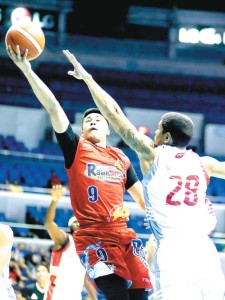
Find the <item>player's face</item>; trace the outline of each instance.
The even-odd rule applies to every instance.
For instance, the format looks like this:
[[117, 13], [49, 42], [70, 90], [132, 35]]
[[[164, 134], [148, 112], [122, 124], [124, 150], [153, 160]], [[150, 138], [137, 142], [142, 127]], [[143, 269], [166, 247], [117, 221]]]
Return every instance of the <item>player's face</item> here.
[[91, 113], [84, 118], [83, 123], [83, 127], [82, 134], [85, 139], [95, 144], [97, 143], [104, 142], [106, 141], [106, 137], [109, 133], [109, 129], [108, 124], [104, 117], [100, 114], [96, 113]]
[[47, 280], [49, 276], [49, 273], [47, 267], [43, 266], [44, 265], [40, 265], [36, 270], [36, 277], [37, 281]]
[[164, 144], [166, 137], [166, 133], [163, 133], [163, 128], [161, 122], [158, 125], [158, 127], [156, 131], [155, 130], [155, 134], [154, 141], [155, 145], [159, 146], [163, 144]]

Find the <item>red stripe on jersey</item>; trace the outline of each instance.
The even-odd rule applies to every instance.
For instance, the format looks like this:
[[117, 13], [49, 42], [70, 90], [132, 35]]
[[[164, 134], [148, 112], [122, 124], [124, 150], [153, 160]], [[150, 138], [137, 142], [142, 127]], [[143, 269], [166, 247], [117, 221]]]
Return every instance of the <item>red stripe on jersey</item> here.
[[45, 300], [51, 300], [53, 295], [53, 291], [55, 287], [55, 285], [52, 281], [47, 291]]

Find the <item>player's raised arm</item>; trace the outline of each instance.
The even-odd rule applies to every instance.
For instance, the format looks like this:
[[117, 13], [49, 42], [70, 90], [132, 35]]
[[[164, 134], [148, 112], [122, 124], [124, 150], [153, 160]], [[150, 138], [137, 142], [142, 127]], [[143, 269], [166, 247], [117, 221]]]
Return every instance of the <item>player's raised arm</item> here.
[[62, 230], [61, 230], [55, 222], [55, 217], [56, 209], [58, 201], [62, 198], [63, 194], [62, 187], [61, 185], [54, 185], [52, 188], [52, 200], [50, 204], [46, 213], [44, 226], [45, 225], [50, 236], [56, 245], [62, 246], [65, 242], [67, 238], [67, 233]]
[[19, 46], [16, 47], [16, 54], [12, 49], [9, 44], [6, 49], [9, 56], [17, 66], [22, 72], [28, 81], [34, 93], [40, 102], [49, 114], [51, 121], [53, 127], [56, 132], [60, 133], [65, 132], [69, 124], [69, 121], [65, 113], [59, 103], [56, 99], [54, 95], [51, 91], [46, 85], [37, 75], [32, 69], [31, 63], [27, 60], [28, 51], [27, 49], [22, 57]]
[[134, 125], [129, 121], [115, 100], [104, 90], [98, 85], [92, 77], [82, 66], [77, 60], [74, 55], [67, 50], [62, 51], [74, 67], [74, 71], [69, 71], [68, 74], [80, 80], [83, 80], [87, 85], [90, 91], [95, 103], [100, 110], [103, 115], [112, 125], [115, 130], [132, 149], [137, 152], [138, 155], [143, 158], [145, 157], [149, 159], [149, 158], [154, 152], [153, 148], [154, 144], [152, 140], [148, 137], [138, 132]]

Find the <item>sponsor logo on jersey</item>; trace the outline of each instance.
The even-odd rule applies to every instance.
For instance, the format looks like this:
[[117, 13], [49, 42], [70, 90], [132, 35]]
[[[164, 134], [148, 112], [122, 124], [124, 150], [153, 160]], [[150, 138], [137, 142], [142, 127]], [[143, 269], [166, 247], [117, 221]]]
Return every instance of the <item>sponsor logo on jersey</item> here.
[[87, 163], [86, 166], [84, 173], [86, 177], [91, 178], [97, 180], [113, 182], [122, 182], [125, 176], [124, 171], [117, 168], [116, 166], [99, 164], [89, 163]]

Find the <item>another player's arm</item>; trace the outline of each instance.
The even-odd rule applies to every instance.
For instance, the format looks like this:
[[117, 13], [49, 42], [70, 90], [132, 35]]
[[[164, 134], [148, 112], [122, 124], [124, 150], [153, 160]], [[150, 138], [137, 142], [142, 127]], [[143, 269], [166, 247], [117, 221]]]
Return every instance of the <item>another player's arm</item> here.
[[55, 245], [62, 246], [66, 241], [68, 237], [67, 233], [60, 229], [56, 223], [54, 222], [56, 209], [59, 199], [61, 199], [63, 194], [61, 185], [57, 185], [52, 188], [52, 200], [46, 214], [45, 218], [45, 222], [44, 224], [46, 227], [50, 237], [54, 241]]
[[145, 211], [145, 204], [143, 190], [143, 186], [139, 179], [135, 170], [134, 169], [132, 164], [131, 163], [129, 167], [127, 170], [127, 179], [125, 185], [125, 187], [127, 191], [140, 207], [141, 209]]
[[74, 67], [74, 71], [69, 71], [68, 74], [73, 76], [78, 79], [84, 81], [88, 87], [90, 91], [94, 101], [97, 106], [106, 119], [111, 123], [114, 129], [122, 138], [138, 155], [142, 162], [151, 165], [155, 155], [154, 147], [154, 143], [150, 138], [139, 132], [137, 130], [133, 124], [129, 121], [117, 103], [111, 96], [98, 85], [92, 77], [81, 65], [72, 54], [67, 50], [63, 52]]
[[225, 162], [221, 162], [214, 158], [207, 156], [203, 156], [205, 157], [201, 157], [201, 161], [205, 168], [210, 178], [211, 176], [223, 179], [225, 179]]
[[10, 45], [6, 49], [9, 56], [22, 72], [28, 81], [34, 93], [39, 101], [47, 111], [50, 117], [51, 121], [53, 127], [56, 132], [61, 133], [65, 131], [68, 127], [69, 121], [65, 113], [59, 103], [56, 99], [54, 95], [51, 91], [39, 77], [33, 71], [30, 63], [27, 59], [28, 49], [22, 57], [21, 55], [19, 46], [17, 46], [17, 53], [15, 54]]
[[139, 181], [138, 181], [130, 187], [127, 191], [140, 207], [144, 212], [146, 210], [145, 205], [144, 197], [143, 192], [143, 186], [141, 182]]

